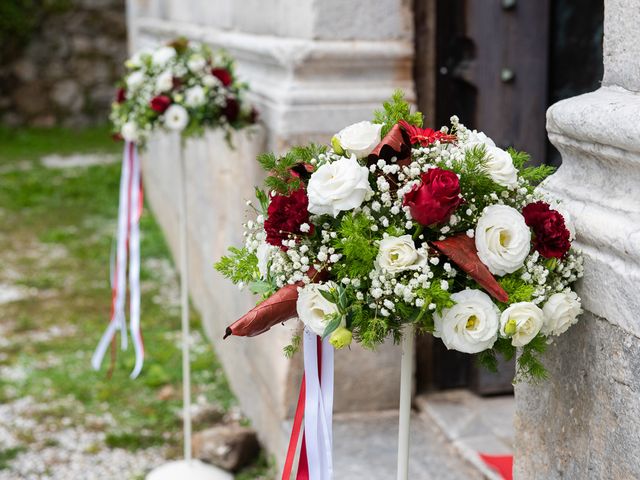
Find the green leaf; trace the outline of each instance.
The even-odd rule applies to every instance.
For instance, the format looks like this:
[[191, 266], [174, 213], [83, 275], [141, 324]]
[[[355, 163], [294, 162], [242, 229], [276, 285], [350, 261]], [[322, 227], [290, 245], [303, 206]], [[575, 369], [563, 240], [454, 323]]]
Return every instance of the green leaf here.
[[258, 260], [255, 254], [250, 252], [245, 248], [239, 249], [235, 247], [229, 247], [230, 255], [222, 257], [214, 266], [215, 269], [234, 283], [249, 283], [260, 278], [260, 273], [258, 267]]
[[538, 184], [551, 175], [555, 172], [556, 169], [557, 168], [549, 165], [539, 165], [541, 166], [524, 168], [520, 173], [521, 177], [533, 184]]
[[260, 189], [261, 188], [256, 187], [255, 190], [255, 196], [259, 203], [261, 212], [265, 217], [266, 219], [269, 203], [269, 199], [267, 193]]
[[323, 339], [327, 337], [328, 336], [340, 326], [342, 319], [342, 315], [338, 314], [333, 314], [330, 319], [326, 326], [322, 336]]
[[328, 301], [331, 303], [338, 305], [339, 301], [338, 297], [337, 297], [334, 289], [326, 290], [322, 289], [318, 289], [319, 293]]
[[393, 94], [390, 100], [383, 102], [383, 110], [375, 110], [373, 123], [383, 124], [381, 134], [384, 138], [391, 128], [401, 120], [405, 120], [407, 123], [421, 127], [423, 123], [423, 116], [421, 112], [417, 112], [411, 113], [411, 108], [409, 104], [404, 98], [404, 92], [400, 90], [396, 90]]
[[249, 289], [251, 293], [263, 296], [269, 296], [276, 292], [274, 287], [271, 283], [261, 280], [253, 281], [248, 284]]
[[301, 344], [302, 339], [300, 335], [296, 333], [292, 337], [290, 344], [284, 347], [284, 353], [287, 358], [291, 359], [299, 349]]

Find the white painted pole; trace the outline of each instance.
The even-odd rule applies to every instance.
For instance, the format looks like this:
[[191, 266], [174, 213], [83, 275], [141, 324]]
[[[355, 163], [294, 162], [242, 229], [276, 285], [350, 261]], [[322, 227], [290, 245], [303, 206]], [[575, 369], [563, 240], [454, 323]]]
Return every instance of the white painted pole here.
[[183, 424], [184, 446], [184, 457], [187, 462], [191, 462], [192, 457], [191, 436], [192, 429], [191, 414], [191, 390], [190, 367], [190, 337], [188, 287], [188, 270], [187, 205], [186, 171], [183, 140], [180, 138], [179, 168], [180, 172], [179, 227], [181, 286], [181, 309], [182, 331], [182, 362], [183, 384]]
[[399, 426], [398, 449], [397, 480], [408, 480], [409, 476], [408, 467], [409, 463], [410, 431], [410, 424], [412, 393], [415, 350], [415, 328], [413, 324], [409, 324], [403, 333], [402, 346], [400, 398], [399, 415]]

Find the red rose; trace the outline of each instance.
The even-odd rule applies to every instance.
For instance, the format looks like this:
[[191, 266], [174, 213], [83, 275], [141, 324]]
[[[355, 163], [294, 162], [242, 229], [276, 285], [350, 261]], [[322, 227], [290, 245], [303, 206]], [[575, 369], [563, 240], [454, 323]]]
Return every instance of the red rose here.
[[[306, 192], [303, 187], [291, 193], [289, 196], [281, 195], [276, 195], [272, 196], [268, 208], [268, 217], [265, 221], [264, 226], [267, 235], [266, 242], [272, 245], [277, 246], [286, 251], [288, 248], [282, 245], [282, 241], [289, 238], [290, 236], [305, 235], [313, 232], [313, 226], [309, 223], [308, 200]], [[309, 232], [302, 232], [300, 226], [306, 222], [310, 227]]]
[[231, 124], [238, 118], [240, 108], [237, 100], [231, 97], [227, 97], [225, 106], [223, 109], [223, 114], [227, 119]]
[[167, 96], [163, 95], [159, 95], [150, 100], [150, 105], [151, 109], [160, 114], [164, 113], [172, 103], [171, 99]]
[[126, 90], [123, 88], [118, 88], [116, 94], [116, 102], [119, 104], [123, 103], [126, 99]]
[[232, 82], [232, 78], [231, 74], [227, 69], [223, 68], [214, 68], [211, 70], [211, 74], [216, 77], [221, 81], [222, 85], [226, 87], [230, 85]]
[[562, 258], [570, 248], [570, 233], [565, 224], [564, 218], [558, 211], [551, 209], [549, 205], [543, 201], [539, 201], [525, 206], [522, 212], [526, 223], [533, 231], [534, 237], [534, 248], [543, 256], [547, 258]]
[[420, 225], [429, 226], [444, 222], [456, 209], [462, 202], [460, 195], [460, 187], [459, 180], [456, 174], [450, 171], [438, 168], [434, 168], [421, 175], [422, 183], [415, 186], [404, 197], [403, 204], [409, 207], [412, 216]]

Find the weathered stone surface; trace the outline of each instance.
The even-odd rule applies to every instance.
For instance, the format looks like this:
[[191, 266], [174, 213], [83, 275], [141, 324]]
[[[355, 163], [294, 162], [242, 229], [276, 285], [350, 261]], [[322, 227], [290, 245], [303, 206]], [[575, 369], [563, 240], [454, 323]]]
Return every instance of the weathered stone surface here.
[[252, 462], [259, 453], [260, 449], [256, 434], [252, 429], [234, 424], [222, 425], [201, 431], [193, 435], [192, 442], [194, 456], [206, 462], [211, 463], [229, 471], [236, 471]]
[[48, 109], [50, 104], [48, 99], [42, 97], [41, 93], [44, 87], [43, 83], [37, 82], [34, 82], [25, 84], [15, 90], [12, 96], [14, 104], [17, 106], [17, 111], [26, 115], [35, 115], [45, 111]]
[[52, 114], [55, 123], [74, 127], [105, 122], [110, 108], [111, 94], [107, 100], [106, 88], [111, 89], [123, 71], [123, 62], [127, 54], [124, 0], [72, 0], [69, 7], [42, 17], [42, 25], [38, 24], [29, 42], [12, 64], [0, 67], [0, 80], [2, 93], [11, 102], [0, 102], [0, 118], [7, 119], [16, 125], [23, 124], [46, 126], [51, 124]]
[[67, 79], [56, 84], [53, 88], [51, 95], [52, 100], [59, 106], [64, 108], [68, 108], [73, 111], [77, 111], [82, 105], [84, 101], [81, 96], [81, 92], [79, 84], [74, 79]]
[[586, 313], [581, 321], [551, 345], [544, 359], [551, 376], [546, 386], [520, 385], [516, 388], [517, 409], [516, 418], [516, 451], [515, 470], [516, 478], [545, 480], [590, 478], [631, 479], [640, 478], [640, 457], [636, 454], [640, 449], [640, 339], [621, 330], [604, 319]]
[[605, 0], [604, 87], [594, 92], [562, 101], [551, 107], [547, 114], [549, 137], [562, 154], [563, 167], [543, 185], [561, 199], [574, 220], [578, 245], [585, 253], [585, 278], [577, 285], [586, 311], [580, 321], [552, 344], [543, 358], [550, 374], [550, 380], [540, 385], [516, 384], [516, 443], [515, 470], [516, 478], [545, 480], [594, 478], [629, 479], [640, 478], [640, 458], [636, 453], [640, 447], [640, 324], [637, 319], [640, 308], [640, 102], [639, 87], [640, 59], [637, 40], [637, 26], [640, 14], [640, 0]]
[[603, 53], [605, 70], [603, 81], [603, 85], [617, 85], [633, 91], [640, 92], [640, 44], [637, 37], [637, 30], [640, 23], [640, 5], [637, 0], [607, 0], [605, 8]]

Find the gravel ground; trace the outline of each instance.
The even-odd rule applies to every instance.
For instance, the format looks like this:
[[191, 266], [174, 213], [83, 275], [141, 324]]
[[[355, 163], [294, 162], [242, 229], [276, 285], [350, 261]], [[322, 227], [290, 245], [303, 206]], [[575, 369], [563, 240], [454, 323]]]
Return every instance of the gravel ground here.
[[[29, 449], [19, 454], [10, 464], [10, 469], [0, 470], [0, 480], [32, 479], [47, 480], [94, 479], [98, 480], [134, 478], [144, 475], [150, 468], [164, 462], [165, 456], [162, 448], [153, 447], [135, 452], [117, 448], [113, 449], [102, 448], [105, 438], [105, 432], [99, 430], [108, 427], [112, 420], [108, 416], [93, 417], [89, 415], [83, 415], [83, 421], [79, 424], [70, 418], [63, 418], [61, 422], [50, 422], [37, 420], [44, 408], [59, 407], [81, 409], [82, 406], [72, 399], [65, 399], [55, 404], [44, 405], [35, 403], [32, 398], [26, 397], [0, 406], [0, 447], [5, 450], [22, 444], [21, 440], [28, 436], [37, 440], [31, 444]], [[122, 472], [129, 472], [124, 478]]]

